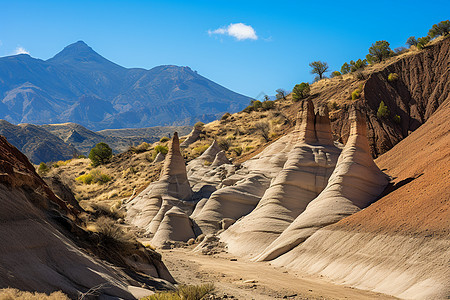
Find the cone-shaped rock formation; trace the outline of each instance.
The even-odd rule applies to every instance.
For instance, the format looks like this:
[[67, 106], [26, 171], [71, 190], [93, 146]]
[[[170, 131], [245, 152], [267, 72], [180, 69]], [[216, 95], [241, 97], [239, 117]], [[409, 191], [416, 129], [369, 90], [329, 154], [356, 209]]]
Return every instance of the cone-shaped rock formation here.
[[165, 160], [165, 158], [164, 153], [163, 155], [160, 151], [156, 156], [154, 160], [152, 161], [155, 163], [161, 162]]
[[158, 247], [162, 247], [165, 243], [174, 241], [178, 241], [187, 242], [191, 238], [195, 238], [195, 236], [192, 228], [192, 224], [188, 216], [184, 211], [177, 207], [173, 207], [165, 213], [160, 225], [158, 229], [151, 242], [154, 246]]
[[127, 220], [132, 224], [144, 229], [151, 236], [156, 233], [163, 218], [165, 213], [170, 210], [173, 206], [177, 206], [189, 214], [192, 210], [193, 203], [190, 202], [192, 195], [192, 191], [188, 181], [185, 163], [180, 151], [178, 134], [175, 132], [169, 145], [169, 149], [164, 162], [159, 181], [152, 183], [142, 192], [132, 200], [126, 204], [127, 212]]
[[192, 130], [186, 138], [181, 144], [180, 147], [185, 148], [186, 148], [196, 141], [199, 137], [201, 132], [201, 128], [200, 130], [199, 127], [194, 126]]
[[388, 182], [386, 175], [382, 173], [371, 158], [366, 131], [366, 124], [364, 118], [357, 110], [353, 109], [349, 116], [352, 122], [349, 138], [345, 147], [339, 157], [336, 167], [325, 188], [307, 207], [283, 233], [264, 250], [257, 260], [271, 260], [291, 250], [300, 244], [321, 228], [334, 223], [364, 208], [374, 201], [383, 191]]
[[230, 162], [226, 156], [225, 152], [223, 150], [219, 152], [218, 152], [215, 157], [213, 163], [212, 161], [211, 167], [216, 167], [220, 166], [224, 164], [230, 164]]
[[262, 251], [285, 230], [296, 217], [305, 210], [306, 206], [324, 189], [336, 164], [340, 151], [333, 143], [330, 123], [327, 110], [323, 110], [318, 114], [314, 116], [314, 106], [310, 100], [305, 100], [302, 109], [298, 115], [296, 132], [298, 139], [293, 149], [289, 152], [287, 160], [282, 170], [273, 180], [258, 205], [253, 211], [227, 230], [221, 236], [221, 240], [227, 243], [229, 252], [240, 255], [251, 255], [258, 254]]

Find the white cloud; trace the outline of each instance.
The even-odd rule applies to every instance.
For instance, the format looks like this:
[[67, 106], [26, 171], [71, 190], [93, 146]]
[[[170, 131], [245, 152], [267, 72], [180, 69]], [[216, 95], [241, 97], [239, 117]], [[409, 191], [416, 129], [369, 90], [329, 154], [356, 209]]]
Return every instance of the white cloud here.
[[14, 51], [14, 55], [23, 54], [30, 54], [26, 49], [20, 46], [18, 46]]
[[258, 38], [255, 31], [251, 26], [241, 23], [234, 23], [230, 24], [230, 25], [213, 30], [208, 30], [208, 34], [211, 35], [215, 34], [228, 35], [233, 37], [237, 39], [238, 40], [247, 40], [245, 39], [257, 40]]

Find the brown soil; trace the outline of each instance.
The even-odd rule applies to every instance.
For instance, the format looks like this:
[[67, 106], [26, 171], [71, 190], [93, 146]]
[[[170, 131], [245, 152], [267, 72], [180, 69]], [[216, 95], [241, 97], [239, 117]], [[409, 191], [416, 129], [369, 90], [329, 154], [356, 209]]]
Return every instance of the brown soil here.
[[393, 178], [393, 184], [387, 188], [382, 198], [372, 205], [364, 210], [340, 221], [333, 226], [351, 230], [360, 230], [364, 231], [409, 234], [418, 234], [428, 236], [437, 236], [448, 237], [450, 232], [450, 123], [448, 118], [450, 114], [450, 100], [447, 100], [431, 118], [422, 126], [388, 152], [377, 159], [376, 163], [382, 170]]
[[192, 252], [191, 249], [179, 248], [175, 249], [162, 251], [163, 259], [172, 274], [180, 284], [192, 284], [213, 283], [216, 288], [216, 295], [221, 296], [226, 295], [227, 298], [267, 300], [272, 299], [376, 299], [396, 299], [387, 295], [360, 290], [331, 283], [320, 277], [308, 276], [303, 274], [291, 273], [284, 269], [272, 266], [268, 263], [259, 263], [251, 262], [222, 253], [218, 255], [210, 256]]

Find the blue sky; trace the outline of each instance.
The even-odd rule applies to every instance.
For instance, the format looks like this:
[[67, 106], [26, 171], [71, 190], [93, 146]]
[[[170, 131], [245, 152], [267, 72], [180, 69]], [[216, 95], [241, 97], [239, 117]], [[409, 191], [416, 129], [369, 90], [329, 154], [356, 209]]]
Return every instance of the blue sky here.
[[[378, 40], [388, 40], [392, 48], [401, 47], [409, 36], [424, 36], [433, 24], [450, 18], [450, 1], [325, 1], [223, 1], [219, 0], [197, 1], [92, 1], [79, 0], [75, 1], [0, 1], [0, 56], [10, 55], [19, 50], [29, 52], [32, 57], [48, 59], [71, 43], [82, 40], [106, 58], [126, 67], [142, 67], [148, 69], [158, 65], [171, 64], [190, 67], [206, 77], [228, 88], [254, 98], [262, 92], [273, 95], [276, 88], [291, 89], [297, 82], [312, 81], [313, 77], [309, 72], [308, 63], [315, 60], [327, 61], [333, 70], [338, 70], [345, 61], [364, 57], [372, 43]], [[230, 26], [240, 23], [245, 25]]]

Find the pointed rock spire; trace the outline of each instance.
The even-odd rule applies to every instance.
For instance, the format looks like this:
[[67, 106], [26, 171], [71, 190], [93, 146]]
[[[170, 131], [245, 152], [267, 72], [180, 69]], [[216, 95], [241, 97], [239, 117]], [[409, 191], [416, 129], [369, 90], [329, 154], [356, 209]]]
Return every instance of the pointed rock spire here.
[[329, 117], [329, 112], [327, 106], [323, 106], [319, 108], [317, 113], [315, 117], [315, 129], [316, 135], [318, 142], [318, 144], [323, 145], [333, 145], [333, 138], [331, 130], [331, 123]]
[[193, 143], [198, 139], [200, 134], [202, 130], [198, 126], [194, 126], [194, 127], [187, 137], [186, 138], [181, 144], [180, 147], [185, 148], [186, 148]]
[[226, 156], [225, 152], [222, 149], [221, 151], [217, 153], [213, 162], [211, 165], [211, 167], [217, 167], [224, 164], [230, 164], [230, 162]]
[[314, 121], [315, 121], [314, 108], [312, 101], [308, 99], [309, 100], [303, 100], [302, 107], [297, 115], [297, 119], [296, 130], [299, 134], [298, 140], [307, 143], [314, 143], [316, 140]]
[[184, 159], [181, 153], [179, 143], [178, 133], [175, 132], [171, 141], [169, 142], [168, 151], [160, 176], [160, 180], [168, 176], [178, 176], [187, 179], [186, 169]]
[[216, 156], [221, 150], [221, 149], [216, 140], [214, 140], [212, 144], [210, 146], [199, 158], [205, 161], [211, 162], [211, 164], [214, 160]]

